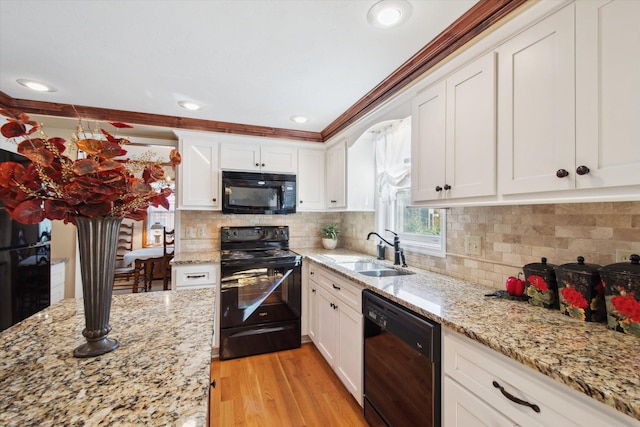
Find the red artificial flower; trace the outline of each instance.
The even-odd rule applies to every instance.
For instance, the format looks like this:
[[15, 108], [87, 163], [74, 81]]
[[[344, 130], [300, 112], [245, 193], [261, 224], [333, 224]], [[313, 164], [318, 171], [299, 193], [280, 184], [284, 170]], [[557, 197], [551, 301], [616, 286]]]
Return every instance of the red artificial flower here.
[[537, 275], [532, 275], [527, 278], [528, 282], [539, 290], [539, 291], [544, 292], [548, 291], [548, 286], [546, 282], [545, 282], [543, 278]]
[[578, 291], [572, 287], [566, 287], [561, 290], [562, 297], [568, 305], [578, 308], [585, 309], [588, 307], [588, 302], [584, 297], [581, 292]]

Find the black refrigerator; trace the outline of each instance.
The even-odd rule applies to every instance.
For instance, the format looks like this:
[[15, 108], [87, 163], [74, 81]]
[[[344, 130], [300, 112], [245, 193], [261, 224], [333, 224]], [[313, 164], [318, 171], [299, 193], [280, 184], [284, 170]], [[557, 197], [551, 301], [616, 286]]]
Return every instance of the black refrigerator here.
[[[0, 332], [34, 314], [50, 305], [50, 255], [51, 223], [48, 219], [38, 224], [22, 224], [11, 219], [4, 207], [4, 203], [0, 199]], [[12, 152], [0, 149], [0, 162], [11, 161], [23, 163], [28, 163], [28, 159]]]

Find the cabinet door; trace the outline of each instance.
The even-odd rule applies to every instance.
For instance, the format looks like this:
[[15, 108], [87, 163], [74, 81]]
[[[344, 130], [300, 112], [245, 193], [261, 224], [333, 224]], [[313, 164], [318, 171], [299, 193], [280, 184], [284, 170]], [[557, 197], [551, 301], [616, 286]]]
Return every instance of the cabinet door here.
[[360, 405], [362, 405], [363, 339], [363, 318], [361, 313], [357, 312], [338, 300], [336, 309], [338, 318], [337, 332], [337, 344], [336, 365], [335, 370], [338, 376], [349, 391], [353, 395]]
[[317, 284], [313, 281], [309, 279], [307, 308], [308, 326], [308, 335], [312, 342], [318, 343], [317, 333], [318, 321], [318, 297]]
[[445, 195], [444, 185], [445, 171], [445, 149], [446, 101], [445, 97], [446, 89], [446, 82], [441, 82], [430, 88], [416, 97], [412, 104], [412, 144], [411, 193], [413, 202], [443, 199]]
[[640, 1], [604, 1], [576, 2], [576, 104], [577, 108], [576, 139], [576, 166], [587, 166], [590, 172], [576, 177], [576, 188], [604, 187], [640, 184], [640, 115], [640, 28], [638, 21], [640, 14]]
[[[498, 48], [498, 115], [499, 186], [501, 194], [509, 194], [555, 190], [565, 190], [574, 188], [575, 178], [575, 146], [574, 5], [569, 5], [511, 39]], [[566, 170], [570, 174], [562, 178], [555, 176], [558, 170]]]
[[317, 341], [315, 343], [318, 349], [330, 366], [335, 367], [335, 355], [337, 339], [336, 335], [337, 321], [338, 317], [334, 307], [335, 305], [331, 297], [321, 286], [317, 286], [316, 290], [317, 306], [317, 312], [318, 320], [316, 332]]
[[442, 399], [443, 403], [443, 425], [454, 427], [478, 427], [517, 426], [518, 424], [510, 420], [502, 414], [476, 396], [471, 393], [447, 376], [445, 376], [443, 386], [443, 395], [447, 397]]
[[222, 143], [221, 148], [220, 165], [221, 169], [230, 170], [259, 171], [261, 167], [260, 158], [260, 146], [255, 144], [233, 143]]
[[263, 145], [260, 150], [260, 167], [263, 172], [271, 172], [290, 173], [295, 174], [297, 171], [297, 163], [298, 159], [297, 154], [297, 149], [292, 147], [285, 146]]
[[444, 183], [451, 188], [444, 192], [447, 198], [453, 198], [496, 195], [496, 108], [495, 53], [490, 53], [459, 70], [446, 80], [446, 170]]
[[328, 198], [327, 208], [342, 208], [346, 207], [346, 145], [344, 141], [329, 147], [326, 152], [327, 158], [327, 173], [326, 177], [327, 187], [326, 191]]
[[307, 210], [311, 210], [324, 209], [325, 205], [325, 155], [324, 150], [298, 149], [298, 169], [297, 180], [298, 202], [297, 208], [302, 211]]
[[183, 209], [206, 210], [220, 210], [219, 195], [220, 190], [219, 183], [218, 143], [201, 138], [180, 137], [180, 149], [183, 159], [182, 164], [178, 166], [178, 208]]

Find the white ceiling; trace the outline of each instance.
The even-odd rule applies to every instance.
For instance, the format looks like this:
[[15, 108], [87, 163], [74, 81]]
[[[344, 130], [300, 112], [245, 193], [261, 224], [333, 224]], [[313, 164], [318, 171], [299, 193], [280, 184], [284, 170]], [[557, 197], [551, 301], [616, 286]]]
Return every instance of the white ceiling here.
[[[399, 28], [382, 31], [367, 24], [367, 10], [379, 0], [182, 0], [91, 0], [0, 0], [0, 91], [14, 98], [281, 128], [320, 132], [477, 2], [473, 0], [409, 0], [414, 9], [411, 18]], [[33, 79], [56, 86], [57, 92], [38, 93], [20, 86], [15, 80], [23, 78]], [[191, 100], [204, 105], [200, 111], [190, 112], [176, 105], [179, 100]], [[289, 118], [297, 113], [311, 118], [306, 124], [294, 124]]]

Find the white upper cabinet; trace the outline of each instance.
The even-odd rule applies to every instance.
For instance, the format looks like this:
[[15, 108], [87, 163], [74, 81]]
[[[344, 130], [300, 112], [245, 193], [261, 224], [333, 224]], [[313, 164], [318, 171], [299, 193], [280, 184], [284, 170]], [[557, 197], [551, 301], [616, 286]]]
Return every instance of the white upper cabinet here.
[[564, 8], [511, 39], [498, 48], [499, 64], [498, 90], [499, 94], [498, 136], [499, 144], [499, 189], [502, 194], [507, 194], [569, 189], [574, 188], [575, 172], [575, 138], [574, 5]]
[[640, 184], [640, 1], [610, 1], [576, 2], [576, 167], [584, 166], [590, 169], [588, 173], [575, 177], [577, 188], [608, 187]]
[[[546, 192], [540, 196], [545, 197], [558, 190], [617, 188], [601, 194], [614, 196], [620, 187], [640, 184], [640, 123], [638, 119], [640, 88], [640, 27], [636, 24], [640, 16], [640, 1], [601, 1], [578, 1], [562, 9], [508, 41], [499, 48], [499, 161], [500, 167], [499, 190], [504, 195]], [[569, 197], [579, 197], [580, 193], [564, 193]]]
[[295, 174], [297, 171], [297, 148], [292, 146], [280, 145], [269, 143], [265, 144], [249, 143], [245, 143], [241, 141], [235, 142], [224, 142], [221, 146], [221, 159], [220, 163], [221, 169], [263, 172], [290, 173]]
[[326, 180], [327, 186], [326, 190], [327, 204], [328, 208], [346, 208], [346, 142], [342, 141], [328, 148], [326, 152]]
[[301, 211], [312, 210], [320, 210], [325, 208], [325, 153], [324, 149], [310, 149], [300, 148], [298, 151], [298, 161], [297, 190], [298, 196], [297, 209]]
[[463, 67], [443, 81], [436, 84], [415, 98], [412, 107], [412, 197], [414, 202], [419, 202], [470, 197], [491, 196], [496, 194], [496, 109], [495, 56], [490, 53]]
[[177, 188], [178, 209], [203, 210], [221, 210], [220, 195], [220, 179], [218, 159], [219, 144], [212, 137], [186, 132], [175, 132], [179, 139], [179, 151], [182, 156], [182, 164], [177, 167]]

